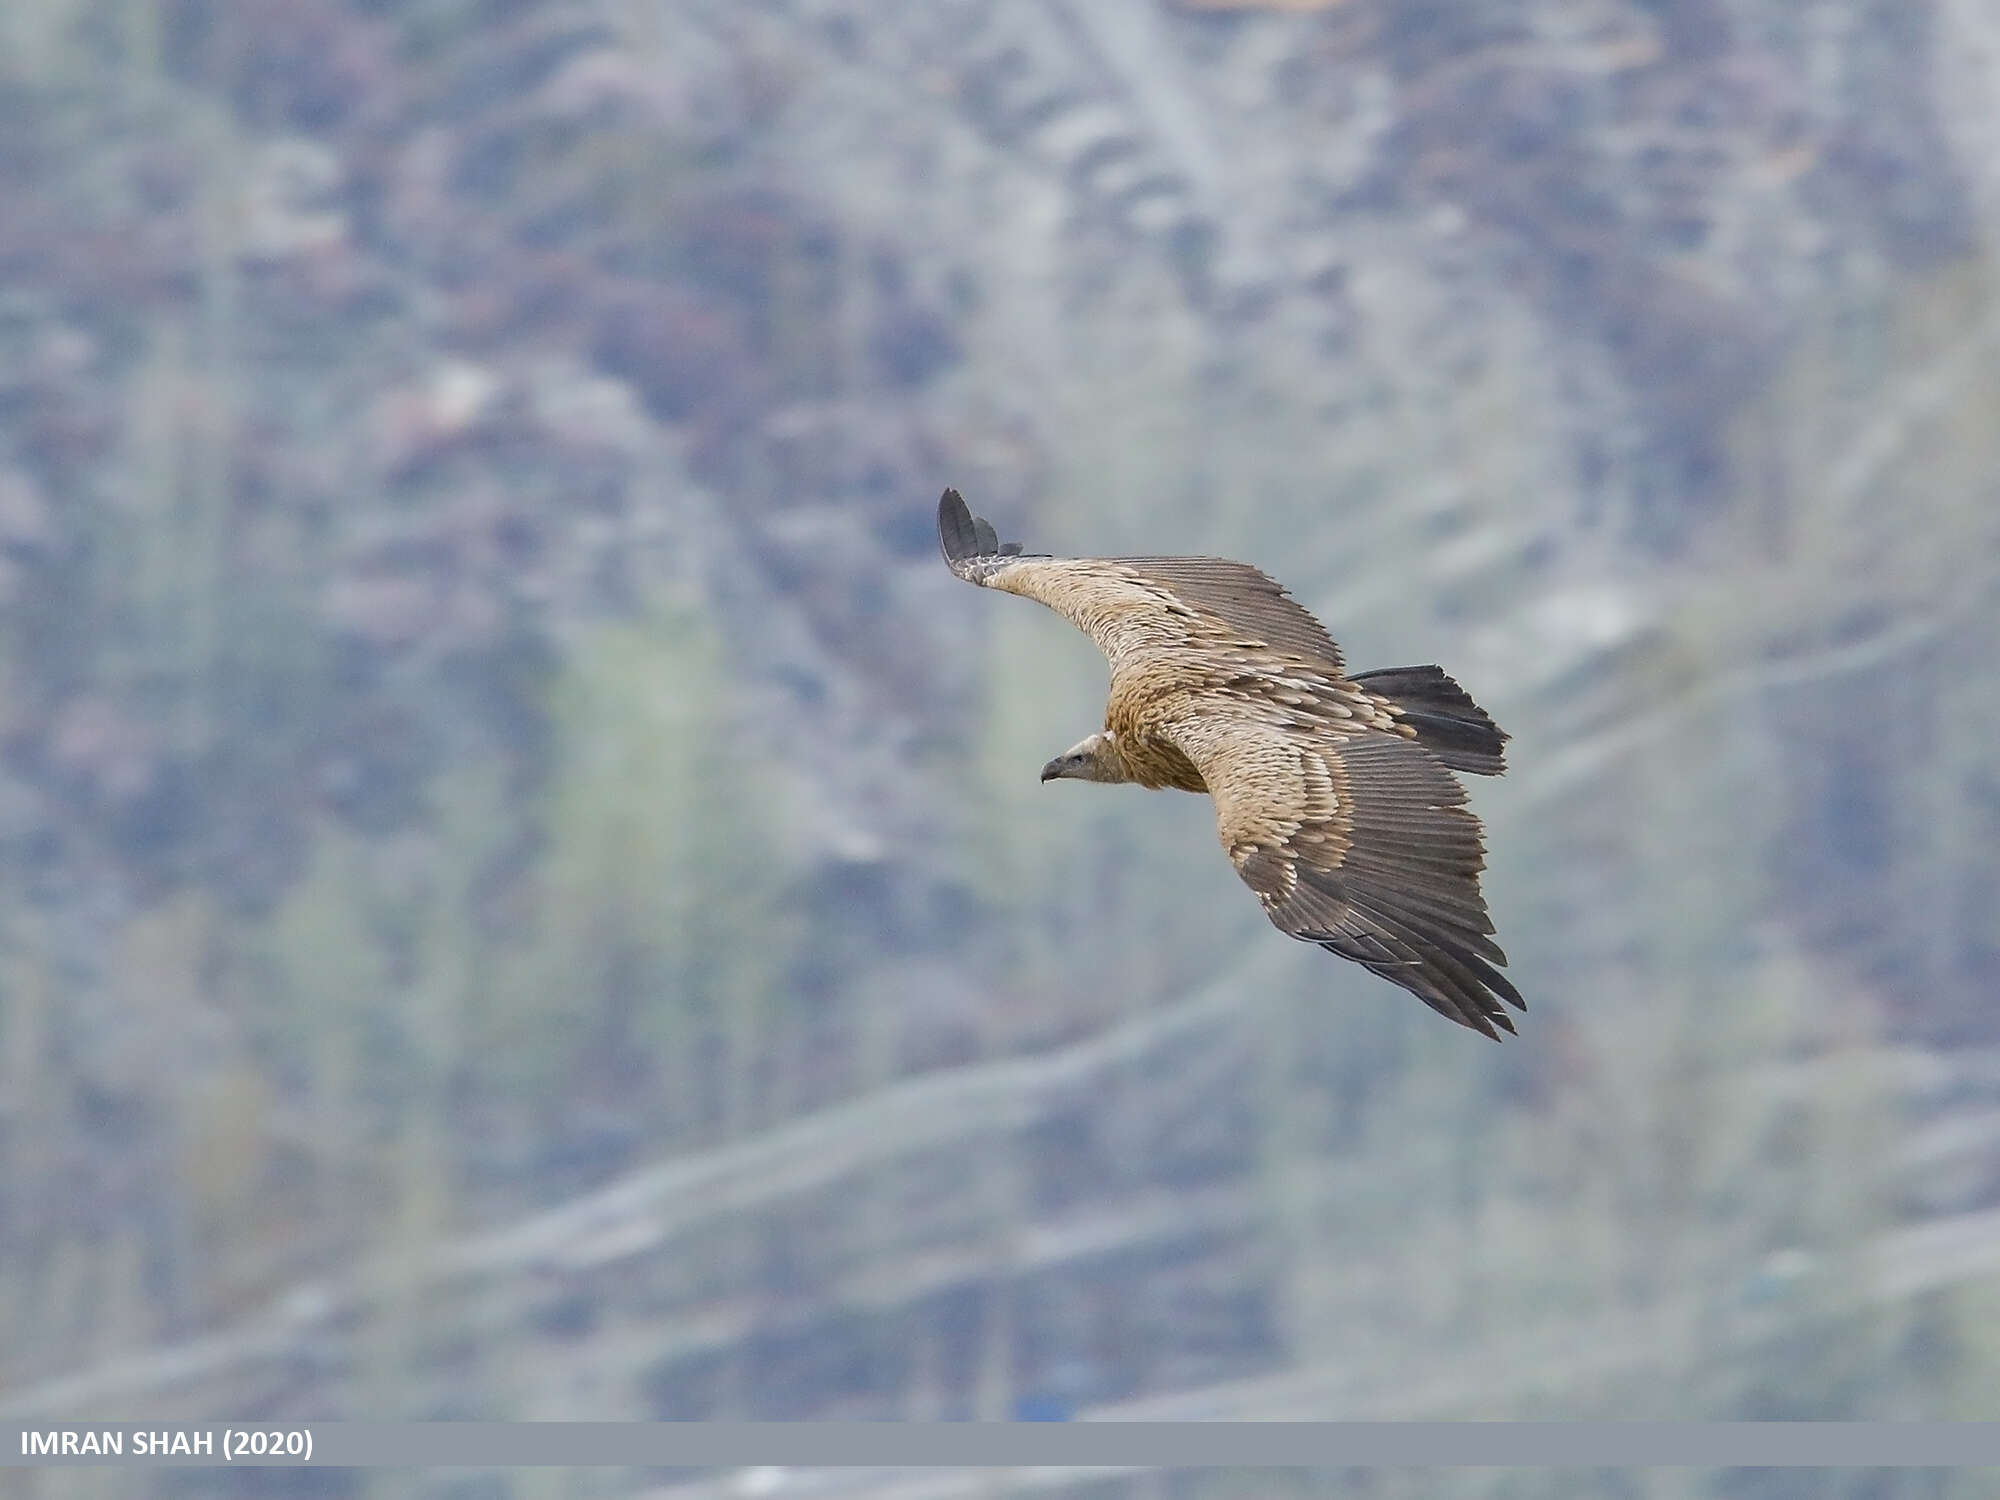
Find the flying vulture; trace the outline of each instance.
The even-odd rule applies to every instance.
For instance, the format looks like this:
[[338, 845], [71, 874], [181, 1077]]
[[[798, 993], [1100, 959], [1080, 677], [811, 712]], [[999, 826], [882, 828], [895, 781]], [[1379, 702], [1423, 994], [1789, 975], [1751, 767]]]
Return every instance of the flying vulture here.
[[1517, 989], [1498, 971], [1505, 963], [1478, 883], [1484, 857], [1482, 830], [1452, 772], [1502, 774], [1504, 735], [1455, 681], [1434, 665], [1349, 674], [1325, 629], [1268, 576], [1248, 564], [1204, 557], [1063, 558], [1024, 553], [947, 489], [937, 512], [943, 558], [960, 579], [1041, 601], [1090, 636], [1112, 666], [1104, 727], [1043, 766], [1041, 780], [1073, 779], [1209, 793], [1228, 857], [1279, 930], [1362, 964], [1453, 1020], [1493, 1038], [1515, 1027], [1501, 1002], [1526, 1010]]

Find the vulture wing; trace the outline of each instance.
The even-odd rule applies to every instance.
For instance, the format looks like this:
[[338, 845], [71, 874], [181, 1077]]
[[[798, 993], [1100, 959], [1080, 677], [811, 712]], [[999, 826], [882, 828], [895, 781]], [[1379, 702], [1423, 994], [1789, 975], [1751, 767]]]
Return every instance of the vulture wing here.
[[1039, 600], [1091, 636], [1115, 669], [1163, 651], [1259, 650], [1289, 657], [1337, 678], [1343, 670], [1339, 650], [1319, 622], [1263, 571], [1241, 562], [1199, 557], [1063, 558], [1023, 553], [1019, 543], [1001, 543], [987, 520], [973, 516], [957, 490], [946, 490], [939, 505], [940, 543], [946, 562], [960, 579]]
[[1464, 805], [1464, 791], [1434, 755], [1420, 745], [1392, 734], [1363, 730], [1343, 735], [1320, 725], [1257, 716], [1241, 717], [1219, 735], [1191, 734], [1182, 742], [1214, 798], [1221, 839], [1235, 867], [1279, 930], [1352, 960], [1415, 994], [1435, 1011], [1491, 1037], [1514, 1028], [1501, 1002], [1526, 1009], [1517, 990], [1496, 968], [1505, 964], [1478, 882], [1485, 858], [1480, 825]]

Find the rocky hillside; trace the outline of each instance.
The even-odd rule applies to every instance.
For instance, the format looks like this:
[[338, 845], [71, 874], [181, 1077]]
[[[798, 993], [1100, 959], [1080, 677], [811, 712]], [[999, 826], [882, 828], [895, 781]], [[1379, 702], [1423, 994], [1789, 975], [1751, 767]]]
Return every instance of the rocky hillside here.
[[[1990, 1415], [1996, 1343], [1968, 1311], [2000, 1259], [1996, 1049], [2000, 571], [2000, 20], [1973, 0], [1512, 0], [1502, 5], [819, 1], [31, 0], [0, 29], [0, 1326], [0, 1407], [38, 1412], [139, 1390], [146, 1408], [338, 1415], [921, 1415], [1108, 1406], [1359, 1361], [1498, 1359], [1571, 1326], [1636, 1351], [1610, 1388], [1450, 1396], [1462, 1414]], [[1520, 1042], [1475, 1046], [1384, 985], [1270, 934], [1193, 800], [1035, 785], [1035, 767], [1095, 724], [1103, 672], [1088, 644], [1025, 605], [964, 590], [936, 563], [931, 507], [946, 482], [1036, 546], [1244, 556], [1282, 577], [1363, 666], [1441, 660], [1514, 732], [1511, 777], [1474, 793], [1492, 835], [1491, 899], [1530, 1010]], [[1867, 1245], [1933, 1269], [1884, 1283], [1835, 1274]], [[1397, 1413], [1423, 1379], [1377, 1372]], [[1345, 1409], [1336, 1382], [1282, 1398]]]

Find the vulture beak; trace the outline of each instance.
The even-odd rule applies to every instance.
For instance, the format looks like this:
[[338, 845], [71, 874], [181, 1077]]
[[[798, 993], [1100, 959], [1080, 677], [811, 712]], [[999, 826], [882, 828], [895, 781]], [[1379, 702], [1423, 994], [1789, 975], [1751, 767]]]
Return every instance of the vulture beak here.
[[1057, 779], [1061, 779], [1065, 774], [1066, 756], [1059, 756], [1046, 763], [1040, 773], [1040, 781], [1044, 783]]

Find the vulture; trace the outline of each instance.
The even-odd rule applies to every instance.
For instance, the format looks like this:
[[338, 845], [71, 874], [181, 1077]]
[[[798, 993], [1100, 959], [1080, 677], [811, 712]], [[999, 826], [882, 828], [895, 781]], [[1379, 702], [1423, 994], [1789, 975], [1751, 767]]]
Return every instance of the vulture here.
[[937, 511], [941, 550], [951, 572], [967, 582], [1039, 600], [1090, 636], [1109, 661], [1111, 678], [1103, 728], [1045, 764], [1041, 781], [1068, 779], [1204, 792], [1211, 796], [1223, 848], [1279, 930], [1353, 961], [1414, 994], [1435, 1011], [1492, 1039], [1515, 1029], [1505, 1007], [1526, 1008], [1508, 978], [1478, 881], [1485, 861], [1482, 831], [1453, 772], [1501, 775], [1505, 735], [1453, 679], [1433, 664], [1349, 674], [1324, 627], [1261, 570], [1243, 563], [1204, 557], [1070, 558], [1024, 553], [947, 489]]

